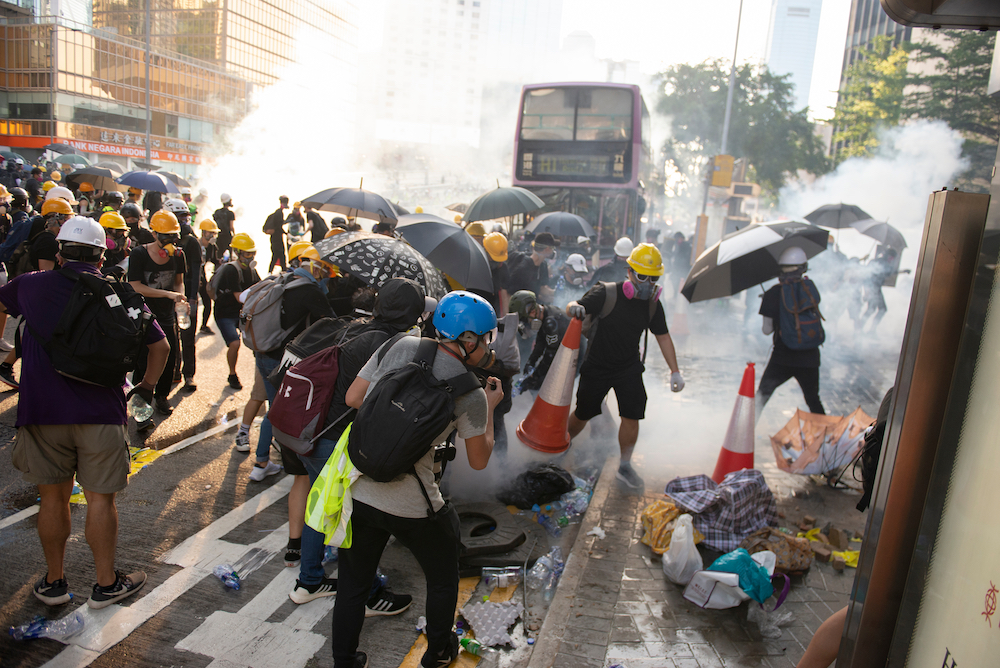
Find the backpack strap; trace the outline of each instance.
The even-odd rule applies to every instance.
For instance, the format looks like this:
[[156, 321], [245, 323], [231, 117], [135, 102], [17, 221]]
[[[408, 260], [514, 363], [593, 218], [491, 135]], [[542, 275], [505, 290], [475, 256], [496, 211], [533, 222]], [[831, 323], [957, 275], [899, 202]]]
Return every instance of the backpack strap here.
[[601, 310], [597, 317], [598, 320], [609, 316], [615, 307], [617, 302], [617, 284], [612, 282], [602, 282], [599, 283], [605, 287], [605, 300]]

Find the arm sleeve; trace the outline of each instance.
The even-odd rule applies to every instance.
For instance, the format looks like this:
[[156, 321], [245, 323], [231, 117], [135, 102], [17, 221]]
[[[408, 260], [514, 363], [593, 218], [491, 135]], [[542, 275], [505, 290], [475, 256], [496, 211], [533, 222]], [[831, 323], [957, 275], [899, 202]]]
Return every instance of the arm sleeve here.
[[665, 313], [663, 307], [662, 302], [657, 301], [656, 307], [649, 325], [649, 331], [653, 334], [657, 336], [669, 333], [665, 317]]
[[133, 281], [144, 282], [144, 271], [147, 254], [145, 248], [140, 246], [131, 252], [129, 256], [129, 263], [127, 281]]
[[763, 316], [775, 319], [779, 316], [779, 293], [780, 287], [776, 286], [766, 291], [762, 299], [759, 314]]
[[577, 301], [584, 308], [589, 315], [599, 315], [604, 305], [606, 295], [606, 291], [603, 284], [597, 283], [582, 297]]

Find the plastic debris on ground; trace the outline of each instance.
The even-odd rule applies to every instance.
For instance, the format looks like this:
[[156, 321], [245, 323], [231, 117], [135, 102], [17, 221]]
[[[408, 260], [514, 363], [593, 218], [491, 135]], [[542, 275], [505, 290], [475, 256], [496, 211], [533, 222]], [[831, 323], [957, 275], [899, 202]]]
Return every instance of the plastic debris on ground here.
[[540, 557], [526, 575], [525, 582], [529, 589], [536, 590], [542, 590], [544, 600], [549, 601], [553, 598], [556, 586], [564, 568], [561, 550], [557, 545], [547, 554]]
[[794, 615], [790, 609], [781, 609], [769, 611], [764, 607], [751, 603], [749, 605], [747, 618], [749, 622], [757, 624], [762, 636], [766, 638], [775, 639], [780, 638], [782, 634], [781, 627], [790, 625], [794, 619]]
[[481, 573], [482, 578], [484, 579], [487, 587], [492, 588], [505, 588], [510, 586], [514, 586], [521, 582], [523, 578], [523, 568], [519, 566], [511, 566], [507, 567], [483, 567]]
[[508, 631], [525, 609], [520, 602], [506, 602], [478, 602], [464, 606], [460, 611], [462, 615], [471, 625], [475, 633], [477, 642], [487, 646], [502, 645], [513, 643]]
[[216, 565], [212, 573], [228, 588], [239, 590], [241, 587], [240, 579], [232, 566], [227, 563]]
[[587, 535], [591, 536], [595, 536], [599, 539], [603, 539], [606, 538], [606, 533], [601, 527], [595, 526], [588, 531]]
[[[646, 507], [642, 512], [640, 518], [644, 531], [641, 541], [644, 545], [648, 545], [655, 554], [664, 554], [670, 547], [673, 532], [676, 527], [676, 521], [683, 511], [669, 499], [659, 499]], [[704, 535], [695, 528], [694, 535], [694, 543], [698, 544], [704, 540]]]
[[426, 616], [420, 616], [417, 621], [416, 627], [416, 631], [422, 633], [424, 632], [426, 625]]
[[572, 475], [560, 467], [550, 463], [543, 463], [517, 476], [511, 484], [497, 495], [498, 500], [506, 505], [513, 505], [523, 509], [531, 508], [533, 505], [550, 503], [558, 499], [564, 494], [575, 489], [575, 482]]
[[75, 611], [62, 618], [54, 620], [49, 620], [42, 616], [36, 616], [30, 623], [15, 627], [10, 627], [9, 633], [16, 640], [21, 640], [39, 638], [48, 638], [63, 641], [81, 631], [85, 625], [85, 621], [80, 611]]

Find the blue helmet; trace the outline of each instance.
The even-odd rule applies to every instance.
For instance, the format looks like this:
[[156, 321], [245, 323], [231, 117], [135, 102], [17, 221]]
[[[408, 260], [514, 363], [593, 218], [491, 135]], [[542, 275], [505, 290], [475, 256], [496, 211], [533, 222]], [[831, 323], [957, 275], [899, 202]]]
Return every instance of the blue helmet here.
[[445, 295], [438, 304], [433, 317], [433, 324], [440, 335], [449, 340], [457, 340], [464, 332], [471, 332], [480, 336], [489, 332], [497, 327], [497, 319], [494, 309], [486, 300], [479, 296], [466, 291], [454, 291]]

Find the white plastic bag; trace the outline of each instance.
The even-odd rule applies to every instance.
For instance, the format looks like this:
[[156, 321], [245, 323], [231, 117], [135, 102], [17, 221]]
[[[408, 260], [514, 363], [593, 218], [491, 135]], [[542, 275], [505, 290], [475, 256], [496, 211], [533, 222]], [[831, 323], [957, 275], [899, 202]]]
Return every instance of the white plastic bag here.
[[691, 514], [682, 514], [677, 518], [675, 527], [672, 534], [671, 541], [668, 551], [664, 553], [662, 560], [662, 568], [667, 579], [676, 584], [686, 585], [696, 572], [703, 569], [703, 560], [694, 543], [694, 533]]
[[[739, 585], [739, 576], [735, 573], [716, 571], [699, 570], [691, 579], [683, 594], [684, 598], [700, 607], [708, 609], [725, 609], [739, 606], [743, 601], [751, 599]], [[753, 560], [766, 569], [769, 575], [773, 575], [777, 555], [769, 551], [762, 551], [750, 556]]]

